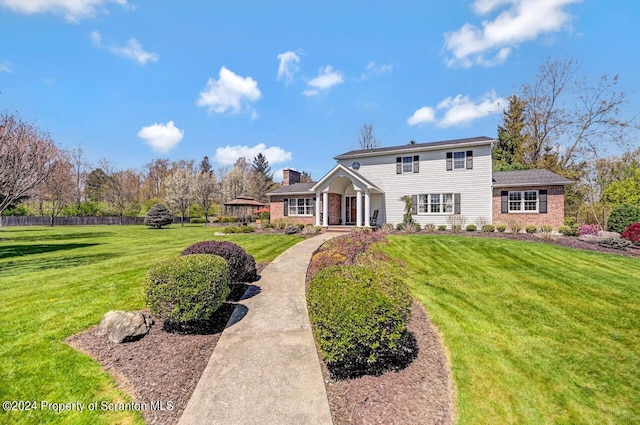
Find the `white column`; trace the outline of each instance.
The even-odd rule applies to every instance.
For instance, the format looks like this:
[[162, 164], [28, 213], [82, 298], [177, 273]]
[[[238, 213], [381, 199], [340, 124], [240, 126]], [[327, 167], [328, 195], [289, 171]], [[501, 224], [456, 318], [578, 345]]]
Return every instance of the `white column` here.
[[365, 202], [364, 211], [365, 209], [364, 226], [366, 227], [370, 227], [370, 192], [367, 188], [364, 193], [365, 199], [364, 197]]
[[328, 216], [329, 212], [328, 197], [328, 192], [323, 192], [323, 221], [322, 226], [328, 226]]
[[356, 226], [358, 227], [362, 227], [362, 194], [360, 190], [357, 190], [356, 193]]
[[321, 225], [320, 216], [321, 215], [320, 202], [321, 198], [320, 197], [321, 193], [322, 192], [318, 191], [316, 192], [315, 211], [316, 226], [320, 226]]
[[346, 224], [346, 195], [343, 194], [341, 198], [341, 224], [344, 225]]

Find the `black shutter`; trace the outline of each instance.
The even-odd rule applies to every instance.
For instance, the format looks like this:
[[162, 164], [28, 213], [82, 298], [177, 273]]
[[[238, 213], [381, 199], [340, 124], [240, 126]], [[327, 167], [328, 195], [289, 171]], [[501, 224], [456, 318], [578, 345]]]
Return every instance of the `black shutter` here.
[[471, 150], [466, 152], [466, 169], [473, 169], [473, 151]]
[[547, 213], [547, 190], [539, 190], [539, 213]]
[[451, 152], [447, 152], [446, 155], [446, 169], [447, 171], [451, 171], [453, 168], [453, 153]]
[[418, 206], [417, 204], [418, 200], [418, 196], [416, 195], [411, 195], [412, 203], [412, 214], [416, 215], [418, 211]]
[[396, 160], [396, 174], [402, 174], [402, 157], [397, 157]]
[[458, 214], [457, 215], [461, 214], [461, 197], [459, 193], [455, 193], [454, 196], [454, 214]]
[[284, 199], [284, 207], [283, 212], [284, 210], [284, 216], [288, 216], [288, 199]]
[[508, 213], [508, 191], [501, 191], [501, 213], [506, 214]]
[[419, 157], [420, 156], [416, 155], [414, 156], [413, 157], [413, 172], [415, 173], [419, 173]]

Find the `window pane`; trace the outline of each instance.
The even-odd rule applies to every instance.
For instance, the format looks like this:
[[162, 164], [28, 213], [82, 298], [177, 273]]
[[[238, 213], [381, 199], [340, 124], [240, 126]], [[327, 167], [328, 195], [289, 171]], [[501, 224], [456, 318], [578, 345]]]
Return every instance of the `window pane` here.
[[466, 165], [465, 160], [465, 152], [454, 152], [453, 157], [454, 155], [454, 169], [464, 169]]
[[443, 194], [443, 212], [448, 213], [453, 213], [453, 194]]
[[430, 194], [430, 212], [433, 213], [437, 213], [441, 212], [440, 195], [441, 194]]
[[419, 195], [418, 202], [418, 209], [419, 213], [428, 213], [428, 195]]
[[411, 157], [403, 157], [403, 173], [411, 173], [413, 170], [413, 158]]

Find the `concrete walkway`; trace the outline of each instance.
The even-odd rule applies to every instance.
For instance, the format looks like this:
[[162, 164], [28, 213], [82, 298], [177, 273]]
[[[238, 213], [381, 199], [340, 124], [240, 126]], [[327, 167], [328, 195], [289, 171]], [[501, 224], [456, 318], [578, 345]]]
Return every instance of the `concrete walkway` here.
[[334, 233], [324, 233], [299, 243], [281, 254], [262, 271], [260, 280], [255, 283], [260, 289], [259, 293], [240, 302], [220, 338], [204, 372], [180, 420], [178, 425], [217, 424], [296, 424], [331, 425], [332, 421], [318, 358], [306, 307], [305, 286], [306, 271], [313, 252], [325, 241], [338, 235]]

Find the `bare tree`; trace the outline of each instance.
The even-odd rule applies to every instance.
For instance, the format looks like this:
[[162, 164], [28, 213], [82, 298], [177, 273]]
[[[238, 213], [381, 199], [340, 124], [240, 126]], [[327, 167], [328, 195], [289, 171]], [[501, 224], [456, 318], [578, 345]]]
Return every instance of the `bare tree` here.
[[193, 188], [194, 188], [194, 196], [203, 208], [206, 221], [208, 218], [208, 212], [216, 195], [218, 186], [216, 177], [213, 172], [201, 171], [196, 175]]
[[85, 153], [81, 147], [79, 147], [68, 152], [68, 157], [72, 168], [74, 184], [75, 198], [77, 213], [80, 214], [81, 210], [81, 205], [87, 176], [87, 172], [91, 164], [86, 159]]
[[26, 197], [51, 173], [53, 165], [58, 158], [59, 152], [50, 136], [33, 125], [23, 121], [18, 116], [2, 113], [0, 117], [0, 215], [8, 207], [18, 200]]
[[156, 159], [144, 165], [145, 174], [144, 189], [144, 199], [164, 199], [164, 181], [170, 175], [169, 166], [169, 159]]
[[41, 197], [46, 203], [50, 219], [50, 225], [54, 227], [54, 220], [66, 206], [74, 200], [75, 178], [72, 165], [66, 155], [61, 155], [61, 158], [55, 161], [52, 165], [51, 171], [40, 187], [40, 191]]
[[166, 181], [165, 187], [166, 195], [166, 199], [170, 207], [175, 211], [180, 211], [181, 215], [181, 225], [184, 226], [184, 217], [194, 198], [194, 189], [193, 191], [194, 181], [193, 176], [190, 171], [183, 168], [177, 168]]
[[376, 148], [380, 146], [380, 142], [375, 136], [373, 132], [373, 126], [370, 124], [363, 124], [360, 130], [358, 138], [358, 142], [360, 149], [367, 150]]
[[139, 173], [132, 169], [120, 171], [114, 171], [105, 160], [100, 165], [107, 175], [105, 195], [107, 202], [120, 218], [120, 224], [123, 224], [123, 217], [130, 214], [132, 215], [140, 211], [140, 207], [139, 202], [140, 198], [142, 177]]
[[523, 85], [521, 99], [524, 104], [525, 133], [527, 137], [527, 144], [525, 148], [526, 162], [531, 165], [564, 170], [583, 167], [587, 161], [592, 161], [603, 156], [611, 144], [621, 145], [626, 141], [630, 130], [637, 128], [632, 120], [620, 120], [621, 109], [627, 102], [625, 93], [617, 89], [618, 75], [611, 78], [604, 74], [595, 85], [584, 79], [574, 81], [579, 65], [572, 60], [564, 61], [548, 59], [540, 68], [538, 76], [533, 83]]

